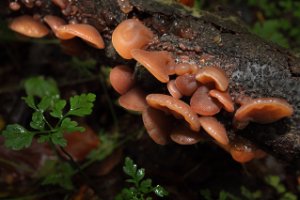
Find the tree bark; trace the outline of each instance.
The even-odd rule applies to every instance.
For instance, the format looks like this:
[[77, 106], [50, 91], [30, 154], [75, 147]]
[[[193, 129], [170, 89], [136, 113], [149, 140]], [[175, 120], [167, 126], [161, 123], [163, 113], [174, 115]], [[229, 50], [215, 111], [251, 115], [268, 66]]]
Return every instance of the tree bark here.
[[[300, 64], [300, 60], [287, 50], [264, 40], [250, 33], [240, 20], [236, 17], [222, 15], [203, 11], [199, 13], [168, 0], [109, 0], [70, 0], [68, 6], [63, 12], [49, 0], [44, 1], [42, 5], [31, 8], [22, 7], [21, 11], [13, 12], [14, 16], [25, 13], [45, 15], [50, 14], [62, 17], [68, 21], [74, 20], [80, 23], [87, 23], [97, 28], [104, 39], [106, 46], [104, 50], [97, 50], [89, 48], [84, 49], [100, 62], [106, 65], [125, 64], [135, 65], [134, 61], [128, 61], [121, 58], [114, 49], [111, 42], [111, 35], [116, 26], [125, 19], [135, 17], [139, 19], [155, 33], [156, 39], [146, 49], [151, 50], [166, 50], [172, 53], [175, 59], [185, 56], [197, 63], [205, 57], [206, 61], [203, 65], [217, 65], [224, 69], [230, 78], [230, 93], [235, 99], [241, 94], [253, 97], [278, 97], [286, 99], [294, 108], [294, 115], [290, 118], [281, 120], [272, 124], [262, 125], [252, 123], [243, 130], [235, 131], [232, 127], [231, 118], [220, 115], [221, 120], [225, 124], [229, 134], [237, 134], [247, 138], [266, 151], [283, 160], [300, 167]], [[7, 11], [9, 9], [3, 9], [2, 13]], [[141, 84], [148, 81], [144, 79]]]

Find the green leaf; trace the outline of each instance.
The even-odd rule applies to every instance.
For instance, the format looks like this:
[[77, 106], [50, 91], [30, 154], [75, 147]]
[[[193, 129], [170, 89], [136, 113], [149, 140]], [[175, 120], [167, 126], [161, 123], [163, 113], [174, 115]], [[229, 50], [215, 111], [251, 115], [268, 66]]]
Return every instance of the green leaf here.
[[63, 147], [65, 147], [67, 144], [67, 140], [63, 137], [63, 133], [59, 131], [58, 131], [54, 133], [53, 133], [50, 135], [51, 139], [51, 140], [55, 145], [59, 145]]
[[280, 178], [277, 176], [267, 176], [269, 177], [265, 177], [267, 178], [265, 179], [267, 183], [275, 189], [276, 189], [278, 193], [283, 193], [287, 190], [286, 189], [280, 182]]
[[290, 192], [286, 192], [288, 193], [284, 193], [283, 196], [280, 197], [280, 200], [297, 200], [298, 199], [296, 195]]
[[44, 130], [45, 125], [43, 113], [39, 111], [37, 111], [33, 113], [32, 118], [32, 122], [31, 120], [30, 125], [33, 129], [40, 130]]
[[163, 197], [168, 195], [168, 193], [162, 186], [158, 185], [153, 189], [155, 190], [153, 190], [156, 195], [160, 197]]
[[24, 85], [25, 87], [26, 92], [29, 97], [29, 95], [36, 96], [42, 98], [45, 96], [56, 96], [58, 99], [59, 95], [59, 91], [56, 82], [52, 79], [45, 79], [44, 77], [40, 76], [38, 77], [33, 77], [26, 80]]
[[67, 163], [60, 163], [57, 165], [57, 169], [51, 174], [50, 174], [43, 180], [42, 185], [58, 185], [68, 190], [72, 190], [74, 187], [72, 181], [72, 177], [75, 172], [73, 168]]
[[137, 169], [137, 165], [133, 163], [133, 160], [128, 157], [126, 157], [125, 160], [125, 166], [123, 167], [123, 171], [128, 175], [132, 177], [135, 177]]
[[23, 127], [17, 124], [11, 124], [13, 125], [8, 125], [4, 131], [3, 130], [3, 135], [5, 138], [5, 146], [14, 150], [18, 150], [29, 147], [31, 145], [34, 134]]
[[143, 168], [139, 169], [138, 169], [136, 173], [135, 177], [137, 181], [138, 182], [144, 178], [145, 174], [145, 169]]
[[228, 196], [228, 193], [227, 192], [222, 190], [219, 194], [219, 200], [227, 200]]
[[68, 115], [81, 116], [81, 117], [87, 115], [91, 114], [93, 106], [93, 102], [95, 101], [97, 95], [90, 93], [87, 94], [81, 94], [80, 96], [76, 95], [76, 96], [70, 98], [70, 112], [69, 110]]
[[66, 118], [62, 121], [61, 125], [60, 130], [65, 133], [68, 133], [78, 131], [83, 132], [85, 129], [82, 127], [78, 126], [78, 123], [76, 121], [72, 121], [70, 118]]
[[39, 142], [37, 143], [44, 143], [52, 141], [51, 140], [51, 135], [49, 134], [45, 135], [40, 135], [37, 141]]
[[140, 185], [140, 188], [141, 192], [142, 192], [146, 194], [152, 191], [152, 180], [150, 179], [145, 179], [147, 180], [143, 180]]
[[200, 193], [205, 200], [213, 200], [211, 196], [211, 194], [210, 190], [206, 189], [202, 190], [201, 189]]
[[22, 98], [29, 107], [35, 110], [37, 110], [37, 106], [36, 108], [34, 97], [31, 95], [26, 96], [28, 97], [24, 97]]
[[39, 104], [36, 106], [38, 107], [40, 111], [44, 112], [45, 111], [51, 106], [53, 99], [51, 96], [44, 96], [41, 100]]
[[63, 109], [64, 109], [66, 105], [66, 101], [64, 100], [57, 100], [54, 105], [52, 109], [52, 112], [50, 112], [50, 115], [53, 117], [61, 119], [63, 118]]

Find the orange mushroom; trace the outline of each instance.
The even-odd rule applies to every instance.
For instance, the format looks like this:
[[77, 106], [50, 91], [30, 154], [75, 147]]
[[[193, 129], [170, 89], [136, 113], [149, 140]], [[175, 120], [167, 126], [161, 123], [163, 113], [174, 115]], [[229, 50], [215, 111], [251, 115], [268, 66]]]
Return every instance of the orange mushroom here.
[[182, 101], [171, 96], [166, 95], [162, 94], [149, 94], [146, 98], [147, 103], [152, 107], [161, 110], [166, 111], [170, 111], [176, 117], [183, 117], [188, 123], [190, 127], [193, 131], [199, 131], [200, 129], [200, 123], [197, 114], [193, 111], [192, 110], [189, 105]]
[[49, 26], [54, 33], [58, 38], [62, 37], [64, 37], [59, 35], [59, 31], [58, 33], [57, 30], [60, 26], [67, 24], [66, 23], [62, 18], [56, 16], [50, 15], [46, 15], [43, 19]]
[[105, 47], [104, 41], [103, 40], [97, 29], [90, 25], [86, 24], [66, 24], [68, 25], [64, 25], [57, 27], [56, 32], [56, 34], [59, 39], [66, 40], [71, 39], [75, 37], [78, 37], [84, 40], [91, 45], [96, 48], [97, 48], [101, 49]]
[[131, 89], [126, 93], [120, 97], [118, 101], [120, 105], [121, 106], [126, 109], [133, 111], [141, 112], [145, 110], [148, 106], [146, 101], [145, 99], [146, 95], [142, 90], [137, 87], [135, 87]]
[[173, 80], [169, 81], [167, 84], [167, 88], [169, 92], [171, 95], [172, 96], [177, 99], [179, 99], [183, 96], [182, 95], [176, 86], [175, 81]]
[[198, 70], [198, 71], [196, 75], [196, 80], [204, 84], [211, 83], [213, 82], [215, 85], [216, 89], [220, 90], [221, 91], [226, 91], [228, 87], [229, 83], [229, 81], [225, 73], [221, 68], [213, 66], [207, 66], [209, 67], [204, 67]]
[[172, 130], [170, 136], [171, 140], [175, 142], [176, 143], [183, 145], [190, 145], [195, 144], [203, 140], [203, 139], [199, 133], [191, 130], [182, 124], [179, 124]]
[[131, 50], [136, 49], [140, 49], [142, 48], [150, 42], [153, 38], [153, 34], [151, 30], [149, 29], [137, 19], [129, 19], [122, 22], [117, 26], [112, 35], [112, 43], [119, 55], [126, 59], [132, 59]]
[[134, 59], [144, 66], [149, 72], [161, 82], [166, 83], [169, 81], [169, 76], [168, 76], [173, 69], [173, 60], [169, 52], [165, 51], [151, 51], [151, 52], [139, 49], [135, 49], [131, 51], [131, 53]]
[[217, 90], [213, 89], [215, 90], [210, 90], [209, 93], [210, 96], [216, 98], [223, 106], [225, 110], [229, 112], [233, 112], [234, 110], [234, 105], [232, 100], [231, 97], [228, 92], [221, 92]]
[[27, 15], [24, 15], [13, 19], [9, 26], [10, 29], [23, 35], [30, 37], [36, 38], [40, 38], [46, 36], [49, 32], [48, 28], [43, 24], [40, 21], [36, 20], [32, 17]]
[[192, 74], [185, 74], [178, 76], [175, 80], [175, 84], [179, 91], [179, 92], [185, 96], [190, 96], [194, 93], [198, 86], [196, 79], [195, 81], [195, 76]]
[[169, 140], [169, 136], [171, 129], [171, 120], [162, 111], [158, 110], [149, 107], [143, 111], [142, 116], [143, 121], [146, 129], [149, 135], [155, 143], [162, 145], [168, 144]]
[[204, 116], [212, 116], [220, 112], [222, 106], [221, 105], [217, 100], [213, 98], [208, 95], [209, 89], [205, 86], [201, 86], [195, 91], [190, 100], [190, 105], [192, 110], [197, 113]]
[[68, 0], [51, 0], [53, 4], [54, 4], [62, 9], [65, 9], [66, 8], [68, 4]]
[[250, 121], [259, 123], [263, 124], [270, 123], [277, 121], [285, 117], [290, 117], [293, 113], [293, 109], [292, 107], [286, 100], [278, 98], [258, 98], [247, 102], [242, 105], [236, 112], [234, 116], [234, 120], [235, 126], [239, 129], [241, 129], [245, 127]]
[[118, 65], [112, 69], [109, 76], [110, 82], [113, 88], [120, 94], [125, 94], [133, 85], [135, 81], [134, 80], [133, 75], [133, 71], [130, 67], [123, 65]]
[[21, 7], [21, 5], [17, 2], [10, 2], [9, 4], [9, 8], [13, 11], [18, 11]]
[[175, 72], [177, 75], [181, 75], [189, 73], [193, 74], [197, 72], [198, 68], [197, 65], [193, 64], [185, 63], [178, 63], [180, 64], [176, 64], [175, 67]]
[[219, 143], [223, 145], [225, 145], [229, 144], [229, 141], [226, 130], [223, 125], [219, 122], [218, 122], [216, 118], [212, 117], [200, 117], [199, 120], [201, 125], [205, 131]]

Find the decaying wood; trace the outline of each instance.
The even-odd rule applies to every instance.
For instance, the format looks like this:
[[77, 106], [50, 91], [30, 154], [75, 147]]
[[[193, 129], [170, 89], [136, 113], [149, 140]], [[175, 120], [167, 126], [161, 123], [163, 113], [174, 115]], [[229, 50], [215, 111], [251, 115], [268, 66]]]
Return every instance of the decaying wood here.
[[[245, 129], [237, 132], [232, 129], [232, 115], [227, 118], [220, 115], [220, 120], [225, 123], [230, 134], [238, 134], [249, 139], [260, 147], [281, 159], [300, 167], [300, 60], [288, 51], [274, 44], [265, 41], [250, 33], [240, 20], [236, 17], [219, 15], [202, 11], [198, 13], [173, 2], [164, 0], [109, 0], [69, 0], [70, 3], [66, 12], [62, 13], [60, 9], [47, 0], [40, 7], [24, 8], [17, 13], [13, 12], [14, 16], [25, 13], [45, 15], [50, 14], [59, 16], [69, 21], [73, 20], [90, 24], [97, 28], [105, 40], [106, 48], [102, 50], [97, 50], [87, 47], [85, 50], [90, 52], [99, 62], [108, 65], [127, 63], [135, 65], [134, 61], [127, 61], [118, 56], [111, 43], [112, 32], [119, 23], [128, 18], [137, 17], [156, 34], [156, 39], [146, 48], [150, 50], [166, 50], [172, 53], [175, 58], [179, 59], [184, 55], [202, 65], [217, 65], [224, 69], [230, 78], [230, 92], [233, 97], [237, 97], [241, 94], [253, 97], [278, 97], [286, 99], [293, 107], [295, 112], [292, 118], [286, 119], [268, 125], [251, 124]], [[142, 85], [149, 85], [144, 77], [140, 81]], [[201, 60], [206, 60], [202, 64]]]

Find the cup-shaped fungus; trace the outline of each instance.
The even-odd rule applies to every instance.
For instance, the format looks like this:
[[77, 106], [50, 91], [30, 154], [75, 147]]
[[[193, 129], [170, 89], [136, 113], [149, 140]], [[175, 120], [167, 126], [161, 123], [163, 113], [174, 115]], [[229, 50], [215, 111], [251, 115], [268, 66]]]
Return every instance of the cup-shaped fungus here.
[[180, 64], [176, 64], [175, 67], [175, 73], [178, 75], [183, 75], [188, 73], [193, 74], [197, 72], [198, 68], [196, 64], [182, 63], [178, 63]]
[[194, 93], [198, 86], [197, 81], [195, 79], [195, 75], [191, 74], [186, 74], [178, 76], [175, 80], [176, 87], [178, 88], [179, 92], [185, 96], [190, 96]]
[[182, 101], [171, 96], [166, 95], [162, 94], [149, 94], [146, 98], [147, 103], [152, 107], [161, 110], [165, 111], [169, 111], [171, 113], [176, 117], [180, 117], [185, 119], [185, 120], [193, 131], [199, 131], [200, 129], [200, 124], [199, 119], [196, 113], [191, 109], [189, 105]]
[[223, 145], [227, 145], [229, 142], [229, 141], [226, 130], [223, 125], [219, 122], [218, 122], [216, 118], [212, 117], [200, 117], [199, 119], [201, 125], [205, 131], [219, 143]]
[[146, 68], [153, 76], [161, 82], [166, 84], [169, 80], [169, 75], [171, 70], [173, 70], [172, 63], [173, 65], [173, 60], [169, 52], [165, 51], [147, 51], [139, 49], [135, 49], [131, 51], [133, 58]]
[[133, 75], [133, 71], [130, 67], [123, 65], [117, 65], [119, 66], [115, 66], [111, 71], [109, 76], [110, 82], [113, 88], [120, 94], [125, 94], [133, 85], [135, 81], [134, 80]]
[[285, 117], [290, 117], [293, 113], [293, 109], [292, 107], [286, 100], [278, 98], [256, 98], [242, 105], [236, 112], [234, 116], [234, 122], [236, 127], [240, 129], [244, 128], [250, 121], [263, 124], [270, 123], [277, 121]]
[[32, 17], [27, 15], [24, 15], [13, 19], [9, 26], [10, 29], [23, 35], [30, 37], [36, 38], [40, 38], [46, 36], [49, 32], [48, 28], [43, 24], [40, 21], [36, 20]]
[[46, 15], [43, 19], [49, 26], [56, 36], [57, 37], [59, 38], [60, 37], [57, 32], [58, 27], [59, 27], [66, 24], [66, 22], [61, 18], [56, 16], [50, 15]]
[[63, 25], [58, 27], [56, 30], [56, 34], [59, 39], [66, 40], [71, 39], [75, 37], [78, 37], [84, 40], [93, 47], [101, 49], [105, 47], [104, 42], [101, 36], [97, 30], [97, 29], [90, 25], [86, 24], [66, 24], [68, 25]]
[[129, 19], [122, 22], [117, 26], [112, 35], [112, 43], [119, 55], [126, 59], [130, 59], [133, 58], [131, 54], [131, 50], [136, 49], [140, 49], [142, 48], [150, 42], [153, 38], [153, 34], [151, 30], [149, 29], [137, 19]]
[[232, 100], [231, 97], [228, 92], [222, 92], [214, 89], [209, 91], [209, 96], [216, 98], [223, 106], [224, 109], [229, 112], [233, 112], [234, 110], [234, 105]]
[[182, 124], [179, 124], [173, 128], [170, 135], [171, 140], [179, 144], [184, 145], [190, 145], [195, 144], [202, 140], [204, 140], [203, 139], [199, 133], [191, 130], [189, 128]]
[[222, 106], [220, 104], [217, 100], [213, 98], [208, 95], [209, 89], [205, 86], [200, 86], [194, 93], [192, 96], [190, 100], [190, 105], [192, 110], [197, 113], [204, 116], [212, 116], [220, 112]]
[[221, 91], [226, 91], [228, 87], [229, 83], [229, 81], [224, 71], [220, 68], [214, 66], [210, 66], [208, 67], [204, 67], [198, 70], [197, 74], [196, 75], [196, 80], [204, 84], [211, 83], [213, 82], [215, 84], [215, 88]]
[[176, 80], [170, 80], [167, 84], [167, 88], [168, 90], [171, 95], [172, 96], [177, 99], [180, 99], [182, 96], [181, 92], [180, 92], [176, 86], [175, 81]]
[[168, 144], [169, 140], [169, 136], [172, 126], [171, 119], [162, 112], [162, 111], [154, 109], [150, 107], [149, 107], [143, 111], [142, 116], [143, 122], [147, 131], [149, 135], [155, 143], [162, 145]]
[[131, 89], [126, 93], [121, 96], [118, 101], [120, 105], [121, 106], [126, 109], [128, 110], [140, 112], [144, 111], [148, 106], [146, 101], [145, 99], [146, 95], [140, 88], [136, 87], [135, 87]]

